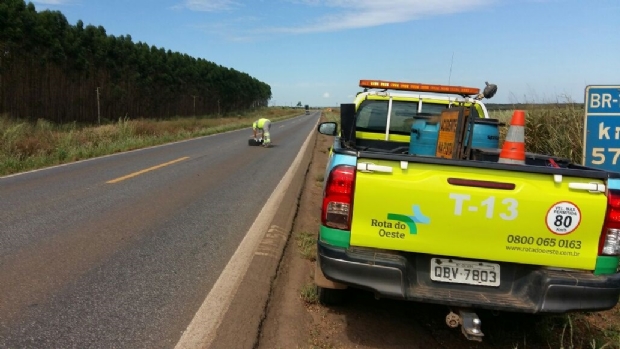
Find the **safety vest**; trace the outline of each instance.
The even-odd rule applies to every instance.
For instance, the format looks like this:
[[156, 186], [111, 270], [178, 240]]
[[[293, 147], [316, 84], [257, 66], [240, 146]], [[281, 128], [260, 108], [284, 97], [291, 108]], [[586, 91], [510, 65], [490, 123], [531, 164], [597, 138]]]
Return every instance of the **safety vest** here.
[[266, 121], [270, 121], [269, 120], [265, 118], [261, 118], [253, 123], [253, 129], [257, 129], [257, 128], [261, 129], [263, 128]]

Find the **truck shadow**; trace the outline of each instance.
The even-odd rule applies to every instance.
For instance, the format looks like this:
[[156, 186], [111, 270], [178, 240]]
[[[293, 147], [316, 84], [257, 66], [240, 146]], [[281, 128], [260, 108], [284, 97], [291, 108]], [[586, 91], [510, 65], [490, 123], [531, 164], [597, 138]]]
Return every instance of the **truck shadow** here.
[[[349, 289], [347, 293], [346, 302], [339, 307], [331, 307], [329, 311], [344, 318], [346, 325], [346, 335], [349, 341], [357, 347], [366, 348], [394, 349], [399, 348], [419, 349], [434, 348], [474, 348], [478, 349], [497, 348], [501, 349], [530, 348], [559, 348], [565, 317], [560, 316], [538, 315], [515, 313], [494, 312], [481, 310], [476, 312], [482, 322], [482, 330], [485, 335], [482, 342], [469, 341], [462, 335], [460, 327], [454, 328], [448, 327], [445, 319], [450, 310], [446, 306], [384, 299], [377, 300], [371, 292]], [[566, 329], [563, 340], [565, 345], [570, 344], [571, 340], [568, 327]], [[585, 347], [590, 348], [586, 339]], [[576, 344], [571, 348], [579, 348]]]

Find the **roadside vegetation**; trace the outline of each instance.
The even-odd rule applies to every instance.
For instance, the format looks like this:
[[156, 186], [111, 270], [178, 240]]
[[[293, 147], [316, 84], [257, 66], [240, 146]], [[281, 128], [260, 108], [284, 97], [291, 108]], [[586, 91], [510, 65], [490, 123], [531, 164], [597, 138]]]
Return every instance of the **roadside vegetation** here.
[[139, 116], [145, 119], [156, 119], [164, 117], [223, 114], [267, 106], [272, 96], [271, 86], [243, 72], [207, 60], [140, 41], [135, 42], [129, 34], [117, 36], [108, 34], [105, 27], [87, 24], [78, 19], [75, 25], [70, 24], [62, 11], [37, 10], [33, 1], [17, 0], [1, 0], [0, 5], [0, 37], [2, 82], [0, 86], [0, 111], [9, 113], [13, 116], [31, 120], [42, 118], [58, 123], [73, 122], [94, 123], [104, 119], [114, 119], [120, 115]]
[[301, 257], [313, 263], [316, 259], [316, 233], [312, 232], [301, 232], [296, 235], [297, 244]]
[[301, 297], [304, 302], [309, 305], [314, 304], [318, 304], [318, 294], [317, 289], [313, 282], [309, 282], [309, 283], [304, 284], [300, 292], [301, 293]]
[[[582, 160], [583, 149], [582, 144], [584, 128], [584, 108], [582, 104], [564, 102], [537, 104], [526, 104], [519, 107], [526, 112], [525, 135], [525, 147], [527, 152], [543, 154], [570, 159], [572, 163], [580, 164]], [[500, 130], [500, 142], [503, 142], [510, 123], [513, 110], [489, 111], [491, 118], [498, 119], [506, 124]]]
[[35, 122], [13, 119], [5, 115], [0, 117], [0, 176], [76, 161], [99, 156], [203, 136], [249, 127], [254, 120], [263, 117], [276, 121], [300, 115], [303, 111], [292, 108], [260, 108], [251, 112], [235, 114], [224, 117], [209, 116], [201, 117], [180, 117], [161, 120], [120, 118], [116, 121], [98, 125], [81, 125], [77, 123], [56, 124], [41, 118]]

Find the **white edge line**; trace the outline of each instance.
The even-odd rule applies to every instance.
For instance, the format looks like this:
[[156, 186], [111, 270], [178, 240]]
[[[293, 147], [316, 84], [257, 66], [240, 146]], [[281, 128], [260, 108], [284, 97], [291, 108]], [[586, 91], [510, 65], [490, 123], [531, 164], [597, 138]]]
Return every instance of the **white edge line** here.
[[[181, 143], [188, 142], [204, 138], [211, 137], [234, 132], [241, 131], [245, 129], [251, 129], [252, 126], [219, 133], [183, 140], [137, 149], [111, 154], [81, 160], [58, 165], [51, 166], [33, 170], [22, 172], [12, 174], [4, 176], [0, 176], [0, 179], [10, 178], [52, 169], [57, 168], [68, 166], [85, 162], [92, 161], [109, 157], [118, 156], [124, 154], [142, 151]], [[288, 119], [277, 121], [275, 122], [281, 122], [291, 120], [298, 118], [305, 115], [299, 115], [299, 116]]]
[[269, 198], [217, 280], [201, 306], [177, 343], [175, 349], [205, 348], [209, 346], [215, 337], [218, 328], [236, 293], [238, 286], [246, 273], [251, 260], [263, 237], [267, 231], [285, 192], [288, 188], [306, 150], [316, 126], [316, 124], [311, 130], [296, 158]]

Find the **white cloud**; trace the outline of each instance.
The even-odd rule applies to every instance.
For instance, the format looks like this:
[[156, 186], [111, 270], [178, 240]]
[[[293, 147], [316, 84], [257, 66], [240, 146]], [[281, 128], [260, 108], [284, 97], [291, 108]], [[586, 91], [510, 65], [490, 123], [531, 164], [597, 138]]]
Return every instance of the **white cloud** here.
[[445, 0], [441, 1], [433, 0], [392, 0], [387, 6], [384, 1], [370, 0], [289, 0], [293, 3], [301, 3], [311, 6], [324, 6], [339, 9], [333, 13], [317, 19], [311, 23], [297, 27], [286, 27], [266, 29], [272, 32], [295, 33], [325, 32], [368, 27], [405, 22], [428, 16], [465, 12], [490, 4], [497, 0]]
[[325, 92], [323, 95], [323, 98], [330, 98], [330, 93], [329, 92]]
[[[387, 6], [385, 1], [377, 0], [281, 0], [293, 6], [307, 6], [320, 8], [325, 15], [316, 17], [292, 26], [249, 27], [245, 21], [242, 26], [237, 26], [237, 21], [231, 20], [218, 24], [210, 23], [212, 33], [217, 33], [232, 41], [251, 41], [268, 38], [274, 33], [289, 34], [302, 34], [322, 32], [331, 32], [379, 26], [413, 21], [421, 18], [458, 13], [472, 12], [500, 1], [497, 0], [391, 0]], [[183, 0], [182, 4], [175, 6], [175, 8], [187, 8], [193, 11], [228, 11], [240, 8], [242, 6], [241, 0]], [[50, 1], [64, 1], [62, 0], [46, 0]], [[559, 1], [557, 0], [543, 0], [547, 1]], [[540, 0], [527, 0], [531, 1], [542, 1]]]
[[[239, 6], [237, 2], [230, 0], [185, 0], [180, 7], [184, 7], [189, 9], [193, 11], [210, 12], [214, 12], [230, 10]], [[48, 1], [56, 1], [54, 0], [45, 0]]]

